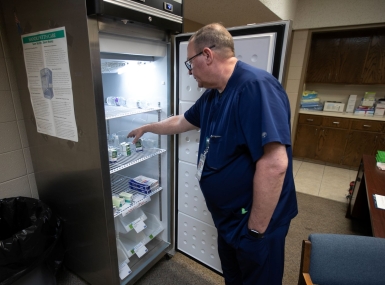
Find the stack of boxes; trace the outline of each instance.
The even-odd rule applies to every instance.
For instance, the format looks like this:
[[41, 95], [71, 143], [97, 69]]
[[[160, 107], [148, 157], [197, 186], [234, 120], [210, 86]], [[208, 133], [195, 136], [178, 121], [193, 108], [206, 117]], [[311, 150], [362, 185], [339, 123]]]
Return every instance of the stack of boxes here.
[[383, 116], [385, 112], [385, 99], [379, 99], [376, 104], [375, 111], [374, 115], [379, 116]]
[[372, 116], [374, 115], [375, 110], [374, 105], [375, 107], [375, 97], [376, 93], [374, 92], [365, 92], [364, 98], [362, 98], [360, 106], [357, 107], [354, 112], [355, 115]]
[[323, 105], [320, 101], [320, 98], [318, 98], [318, 95], [316, 91], [309, 91], [307, 90], [303, 92], [301, 102], [301, 109], [307, 110], [311, 110], [322, 111], [323, 109]]

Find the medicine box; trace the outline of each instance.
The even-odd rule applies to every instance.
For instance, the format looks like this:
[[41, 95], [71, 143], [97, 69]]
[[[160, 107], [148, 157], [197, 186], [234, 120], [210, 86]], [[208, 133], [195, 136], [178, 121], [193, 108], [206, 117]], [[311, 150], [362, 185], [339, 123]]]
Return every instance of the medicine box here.
[[376, 104], [374, 115], [377, 116], [383, 116], [385, 112], [385, 104], [383, 103], [377, 103], [377, 106]]
[[328, 101], [327, 100], [324, 104], [324, 108], [323, 111], [336, 112], [343, 112], [344, 110], [345, 104], [340, 102]]
[[348, 101], [346, 109], [346, 113], [352, 113], [354, 112], [357, 96], [358, 95], [350, 95]]

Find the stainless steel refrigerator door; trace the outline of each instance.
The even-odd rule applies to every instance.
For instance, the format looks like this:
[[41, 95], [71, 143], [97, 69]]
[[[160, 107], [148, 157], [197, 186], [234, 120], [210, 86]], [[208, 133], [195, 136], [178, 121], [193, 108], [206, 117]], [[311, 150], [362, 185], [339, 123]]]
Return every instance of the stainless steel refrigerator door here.
[[[91, 54], [97, 45], [93, 40], [92, 30], [97, 31], [97, 26], [89, 27], [86, 10], [85, 1], [71, 0], [67, 1], [49, 0], [36, 1], [14, 0], [1, 1], [1, 11], [4, 15], [8, 38], [14, 63], [18, 89], [20, 96], [32, 160], [40, 199], [46, 203], [63, 221], [63, 237], [65, 241], [66, 251], [65, 266], [91, 284], [119, 284], [116, 244], [111, 199], [107, 152], [102, 140], [98, 140], [105, 132], [104, 118], [98, 120], [99, 106], [103, 106], [102, 97], [95, 96], [95, 89], [91, 59]], [[78, 132], [78, 142], [69, 141], [37, 132], [34, 114], [32, 109], [26, 74], [21, 38], [15, 25], [15, 15], [19, 20], [22, 33], [26, 34], [59, 27], [65, 27], [75, 115]]]
[[[217, 232], [195, 175], [198, 156], [198, 151], [200, 134], [198, 130], [194, 130], [179, 135], [177, 143], [176, 170], [176, 197], [177, 201], [176, 218], [176, 249], [181, 251], [216, 271], [222, 272], [220, 261], [217, 249]], [[239, 27], [229, 29], [234, 39], [236, 57], [242, 61], [271, 73], [282, 83], [284, 72], [286, 53], [291, 27], [290, 21], [279, 22]], [[204, 92], [204, 88], [199, 88], [193, 76], [189, 74], [184, 64], [187, 57], [187, 48], [188, 40], [191, 34], [176, 35], [175, 70], [175, 100], [176, 114], [182, 114], [189, 109]]]

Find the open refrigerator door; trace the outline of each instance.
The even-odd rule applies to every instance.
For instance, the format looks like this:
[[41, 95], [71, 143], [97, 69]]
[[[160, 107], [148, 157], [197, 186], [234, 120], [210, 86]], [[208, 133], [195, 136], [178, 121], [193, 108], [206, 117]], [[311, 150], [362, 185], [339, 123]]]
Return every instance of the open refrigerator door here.
[[[179, 135], [177, 140], [176, 173], [177, 185], [175, 194], [177, 203], [176, 215], [176, 249], [191, 257], [202, 264], [222, 274], [222, 270], [217, 247], [217, 240], [218, 234], [195, 175], [197, 167], [200, 136], [200, 130], [193, 130]], [[253, 66], [267, 71], [275, 76], [280, 82], [284, 82], [286, 52], [291, 30], [291, 21], [282, 21], [272, 23], [260, 24], [230, 28], [229, 31], [232, 35], [234, 40], [235, 54], [237, 59]], [[175, 71], [176, 81], [175, 91], [176, 97], [175, 102], [176, 114], [184, 114], [204, 92], [205, 88], [199, 88], [193, 76], [189, 74], [184, 62], [187, 58], [187, 46], [191, 34], [181, 34], [176, 36], [175, 45]]]

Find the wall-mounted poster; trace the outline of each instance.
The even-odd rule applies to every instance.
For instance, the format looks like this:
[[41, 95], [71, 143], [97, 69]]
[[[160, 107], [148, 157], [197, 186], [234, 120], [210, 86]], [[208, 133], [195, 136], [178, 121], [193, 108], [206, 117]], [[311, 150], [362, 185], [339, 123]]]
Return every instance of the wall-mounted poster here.
[[72, 86], [69, 65], [66, 34], [65, 27], [58, 28], [22, 35], [22, 42], [30, 96], [38, 132], [57, 137], [78, 142], [78, 137], [77, 128], [74, 113]]

